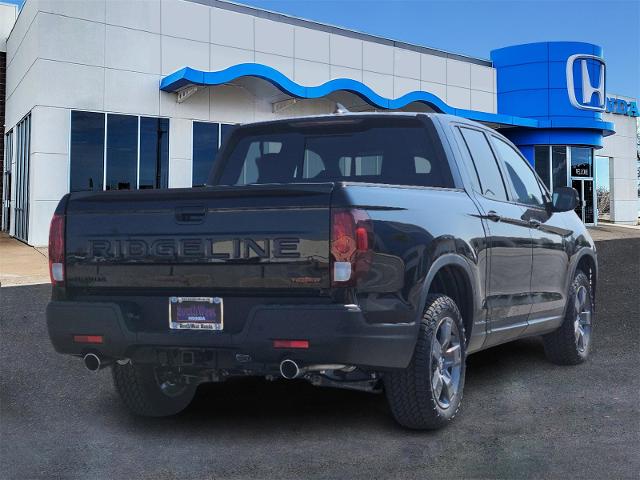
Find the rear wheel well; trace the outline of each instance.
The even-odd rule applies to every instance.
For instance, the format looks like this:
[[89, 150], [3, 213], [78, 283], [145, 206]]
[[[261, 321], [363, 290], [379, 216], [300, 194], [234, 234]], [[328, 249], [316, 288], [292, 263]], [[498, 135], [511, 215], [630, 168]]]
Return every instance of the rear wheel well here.
[[473, 297], [473, 291], [467, 273], [460, 267], [453, 265], [448, 265], [439, 269], [431, 282], [429, 289], [430, 294], [440, 293], [452, 298], [460, 311], [463, 321], [465, 331], [466, 343], [470, 340], [473, 323], [473, 314], [474, 310]]

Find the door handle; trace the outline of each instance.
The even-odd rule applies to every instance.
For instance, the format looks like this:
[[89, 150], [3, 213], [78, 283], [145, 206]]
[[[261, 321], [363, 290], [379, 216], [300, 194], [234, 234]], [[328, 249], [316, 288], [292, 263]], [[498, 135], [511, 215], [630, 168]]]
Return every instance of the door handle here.
[[529, 220], [529, 225], [533, 228], [540, 228], [542, 224], [542, 222], [534, 218], [533, 218]]
[[501, 221], [502, 217], [496, 212], [492, 210], [488, 212], [486, 216], [489, 220], [496, 222], [497, 222]]

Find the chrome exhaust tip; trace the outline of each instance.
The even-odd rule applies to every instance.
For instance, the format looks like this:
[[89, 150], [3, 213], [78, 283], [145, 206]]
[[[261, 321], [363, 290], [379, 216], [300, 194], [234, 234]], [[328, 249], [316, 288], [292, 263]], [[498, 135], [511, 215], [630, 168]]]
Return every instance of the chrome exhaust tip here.
[[296, 378], [301, 375], [301, 370], [296, 362], [290, 359], [284, 359], [280, 364], [280, 373], [283, 378], [291, 380]]
[[94, 372], [100, 370], [102, 363], [101, 359], [97, 354], [93, 353], [86, 353], [83, 358], [84, 364], [87, 369]]

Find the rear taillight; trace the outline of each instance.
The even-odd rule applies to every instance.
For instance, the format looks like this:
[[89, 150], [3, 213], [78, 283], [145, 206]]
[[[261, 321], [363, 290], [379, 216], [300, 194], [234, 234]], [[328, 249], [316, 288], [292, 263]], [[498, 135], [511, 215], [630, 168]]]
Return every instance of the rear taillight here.
[[65, 276], [64, 240], [65, 228], [65, 219], [64, 215], [54, 214], [50, 224], [49, 241], [49, 267], [50, 277], [52, 285], [60, 285], [64, 284]]
[[368, 270], [371, 262], [371, 248], [373, 241], [373, 231], [371, 219], [365, 211], [356, 209], [333, 209], [332, 213], [331, 236], [331, 273], [333, 286], [353, 286], [361, 275]]

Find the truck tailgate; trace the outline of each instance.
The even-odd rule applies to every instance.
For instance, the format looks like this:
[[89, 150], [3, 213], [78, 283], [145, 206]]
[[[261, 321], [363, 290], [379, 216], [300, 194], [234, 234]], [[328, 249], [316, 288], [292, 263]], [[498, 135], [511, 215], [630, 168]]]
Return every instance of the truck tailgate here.
[[234, 187], [210, 187], [199, 189], [178, 189], [136, 192], [109, 192], [73, 194], [67, 206], [66, 249], [66, 270], [67, 288], [85, 291], [115, 289], [130, 295], [193, 291], [201, 289], [224, 295], [225, 290], [232, 289], [235, 295], [251, 294], [270, 295], [280, 291], [320, 292], [330, 286], [329, 268], [330, 206], [333, 183], [320, 184], [254, 185]]

